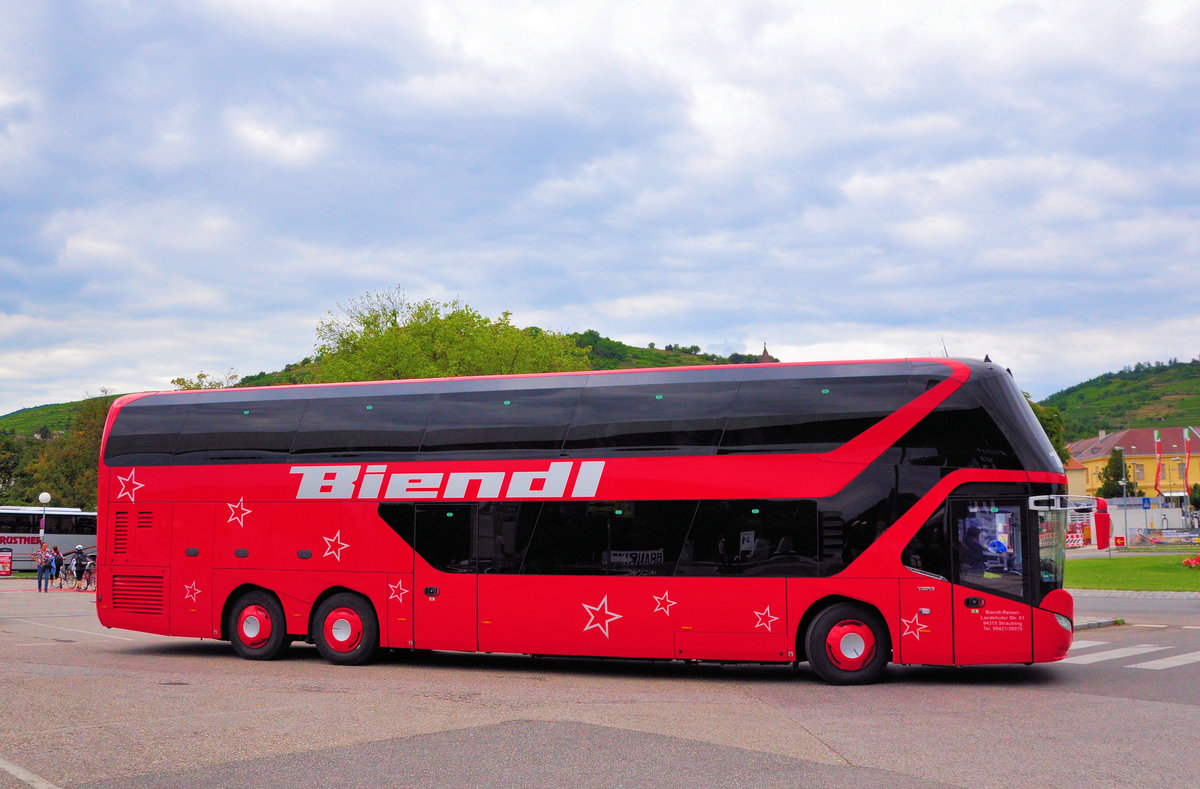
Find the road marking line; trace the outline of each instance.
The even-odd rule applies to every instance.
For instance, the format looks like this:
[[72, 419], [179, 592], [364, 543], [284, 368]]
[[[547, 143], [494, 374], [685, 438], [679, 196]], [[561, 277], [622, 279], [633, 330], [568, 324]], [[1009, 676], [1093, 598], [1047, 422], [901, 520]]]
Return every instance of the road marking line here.
[[1156, 670], [1171, 668], [1194, 663], [1200, 662], [1200, 651], [1196, 651], [1137, 664], [1133, 664], [1128, 668], [1136, 668]]
[[1169, 626], [1165, 624], [1134, 624], [1133, 627], [1160, 629], [1166, 628]]
[[1079, 649], [1085, 649], [1106, 644], [1109, 642], [1103, 641], [1077, 640], [1072, 643], [1070, 649], [1073, 651]]
[[22, 619], [15, 619], [14, 621], [29, 625], [38, 626], [93, 636], [133, 641], [135, 639], [104, 633], [97, 633], [93, 631], [86, 631], [77, 629], [58, 626]]
[[1129, 657], [1170, 648], [1165, 646], [1145, 645], [1115, 649], [1063, 659], [1062, 663], [1087, 664]]
[[37, 775], [26, 770], [0, 757], [0, 769], [2, 769], [24, 783], [36, 789], [61, 789], [58, 786]]
[[1200, 626], [1183, 626], [1182, 630], [1183, 629], [1198, 630], [1200, 630]]
[[[36, 616], [38, 620], [67, 618], [86, 619], [93, 622], [97, 615], [93, 612], [87, 612], [85, 613], [40, 613]], [[26, 614], [14, 614], [12, 615], [0, 616], [0, 621], [20, 620], [29, 618]]]

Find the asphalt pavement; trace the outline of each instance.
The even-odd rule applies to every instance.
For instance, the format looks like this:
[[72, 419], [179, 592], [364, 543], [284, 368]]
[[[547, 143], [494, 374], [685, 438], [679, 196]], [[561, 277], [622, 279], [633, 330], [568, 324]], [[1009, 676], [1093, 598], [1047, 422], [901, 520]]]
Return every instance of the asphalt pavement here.
[[[1076, 631], [1112, 626], [1124, 623], [1124, 618], [1118, 614], [1106, 615], [1089, 615], [1079, 613], [1078, 598], [1109, 597], [1160, 599], [1200, 599], [1200, 592], [1143, 592], [1120, 590], [1107, 590], [1073, 589], [1068, 589], [1077, 600], [1077, 609], [1074, 625]], [[1153, 551], [1131, 551], [1114, 548], [1108, 549], [1100, 549], [1093, 544], [1066, 550], [1068, 561], [1076, 559], [1093, 558], [1118, 558], [1168, 554], [1182, 556], [1195, 553], [1185, 548], [1179, 549], [1157, 549]], [[1195, 552], [1200, 553], [1200, 545]]]
[[[0, 579], [0, 660], [8, 702], [0, 713], [0, 789], [63, 786], [233, 786], [302, 782], [349, 786], [544, 785], [665, 787], [696, 783], [718, 786], [856, 785], [885, 787], [1184, 786], [1195, 782], [1190, 758], [1200, 707], [1191, 688], [1200, 686], [1200, 598], [1192, 593], [1077, 592], [1076, 613], [1128, 626], [1081, 632], [1068, 662], [1039, 666], [894, 667], [878, 686], [839, 688], [824, 685], [805, 667], [544, 659], [478, 654], [389, 654], [372, 666], [331, 667], [310, 646], [295, 645], [277, 662], [241, 661], [226, 643], [103, 629], [94, 617], [94, 594], [60, 591], [36, 595], [34, 578]], [[946, 731], [970, 732], [947, 755]], [[31, 718], [49, 693], [55, 700], [54, 711]]]

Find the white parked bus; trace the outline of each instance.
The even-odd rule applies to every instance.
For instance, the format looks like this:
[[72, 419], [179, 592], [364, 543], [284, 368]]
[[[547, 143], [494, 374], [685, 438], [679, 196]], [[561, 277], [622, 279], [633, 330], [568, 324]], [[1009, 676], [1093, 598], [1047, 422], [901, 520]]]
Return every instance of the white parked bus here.
[[[76, 545], [82, 545], [89, 555], [95, 554], [96, 536], [96, 512], [83, 512], [80, 508], [46, 507], [0, 506], [0, 549], [12, 549], [12, 570], [34, 570], [33, 555], [43, 538], [50, 547], [57, 545], [64, 556], [74, 550]], [[40, 521], [45, 516], [44, 539]]]

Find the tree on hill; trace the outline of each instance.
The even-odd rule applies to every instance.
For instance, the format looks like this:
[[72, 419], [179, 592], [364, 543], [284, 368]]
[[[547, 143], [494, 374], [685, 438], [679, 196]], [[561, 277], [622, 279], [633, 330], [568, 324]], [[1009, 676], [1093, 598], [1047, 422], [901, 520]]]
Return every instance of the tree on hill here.
[[40, 441], [35, 441], [3, 431], [0, 435], [0, 504], [13, 505], [28, 505], [35, 501], [37, 493], [29, 468], [33, 461], [46, 445]]
[[329, 382], [587, 370], [587, 348], [578, 347], [573, 337], [530, 327], [525, 329], [512, 325], [508, 311], [493, 321], [457, 300], [446, 303], [429, 300], [410, 303], [399, 289], [366, 295], [341, 308], [342, 316], [331, 314], [317, 326], [317, 352], [322, 362], [316, 380]]
[[[601, 335], [594, 328], [574, 335], [575, 343], [581, 348], [590, 350], [590, 355], [595, 359], [604, 359], [619, 363], [628, 359], [630, 355], [629, 347], [622, 343]], [[648, 347], [654, 350], [654, 344], [652, 343]]]
[[202, 370], [192, 379], [178, 377], [171, 380], [171, 384], [180, 390], [194, 390], [227, 388], [237, 385], [239, 377], [231, 367], [223, 376], [210, 375]]
[[266, 386], [309, 383], [313, 381], [316, 369], [314, 357], [309, 356], [298, 362], [286, 364], [282, 370], [270, 373], [264, 371], [243, 377], [236, 383], [237, 387]]
[[65, 433], [48, 442], [28, 467], [33, 490], [51, 492], [56, 506], [77, 507], [94, 511], [97, 503], [98, 471], [98, 459], [106, 416], [115, 397], [106, 391], [99, 397], [89, 398], [81, 403]]
[[[1141, 496], [1145, 494], [1133, 478], [1125, 464], [1123, 450], [1116, 449], [1110, 456], [1106, 465], [1099, 473], [1098, 477], [1100, 484], [1096, 495], [1103, 498], [1115, 498], [1125, 496]], [[1127, 482], [1124, 491], [1121, 484], [1123, 479]]]

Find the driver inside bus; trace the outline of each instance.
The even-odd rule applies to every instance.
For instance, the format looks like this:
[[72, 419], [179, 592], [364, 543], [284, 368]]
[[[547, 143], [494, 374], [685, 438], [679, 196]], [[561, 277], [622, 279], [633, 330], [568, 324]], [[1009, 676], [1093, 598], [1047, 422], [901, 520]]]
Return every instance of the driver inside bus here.
[[979, 541], [980, 529], [975, 526], [969, 526], [966, 531], [960, 547], [962, 564], [969, 570], [975, 572], [983, 572], [984, 568], [985, 547]]

